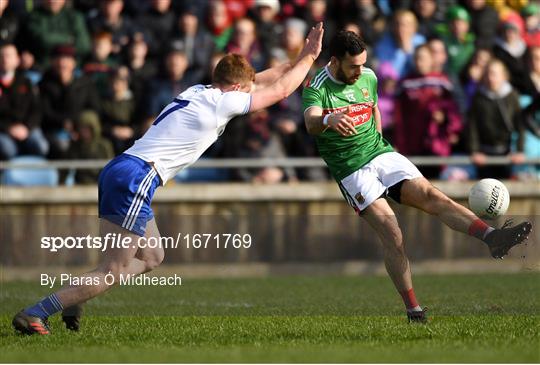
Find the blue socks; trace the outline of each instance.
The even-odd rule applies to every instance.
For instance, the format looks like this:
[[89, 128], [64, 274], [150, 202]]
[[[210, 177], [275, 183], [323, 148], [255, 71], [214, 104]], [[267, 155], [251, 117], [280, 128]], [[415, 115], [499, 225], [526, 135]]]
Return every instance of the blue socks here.
[[24, 310], [24, 313], [30, 316], [38, 317], [42, 319], [46, 319], [50, 316], [62, 310], [63, 306], [56, 295], [57, 294], [52, 294], [45, 298], [33, 306], [29, 307]]

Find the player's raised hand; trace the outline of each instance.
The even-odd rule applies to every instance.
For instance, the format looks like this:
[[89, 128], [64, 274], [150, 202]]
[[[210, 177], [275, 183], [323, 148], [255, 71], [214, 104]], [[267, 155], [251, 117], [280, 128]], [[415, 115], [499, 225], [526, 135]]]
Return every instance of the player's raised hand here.
[[356, 128], [354, 126], [354, 120], [348, 115], [350, 112], [350, 106], [347, 109], [339, 113], [331, 114], [328, 120], [328, 126], [343, 136], [349, 136], [357, 134]]
[[300, 55], [300, 58], [306, 55], [312, 56], [314, 60], [317, 59], [322, 49], [322, 42], [324, 31], [323, 24], [324, 23], [320, 22], [313, 27], [312, 27], [306, 39], [304, 47]]

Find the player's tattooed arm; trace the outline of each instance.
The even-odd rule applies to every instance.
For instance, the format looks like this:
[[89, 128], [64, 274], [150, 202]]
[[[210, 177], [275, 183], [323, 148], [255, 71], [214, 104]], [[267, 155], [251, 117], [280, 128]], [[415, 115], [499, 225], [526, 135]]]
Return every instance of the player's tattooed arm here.
[[323, 111], [321, 107], [313, 106], [305, 110], [304, 115], [305, 122], [308, 133], [314, 135], [320, 134], [328, 129], [332, 129], [344, 137], [353, 135], [357, 133], [355, 128], [353, 119], [348, 115], [350, 112], [349, 108], [340, 113], [328, 114], [327, 116], [323, 116]]

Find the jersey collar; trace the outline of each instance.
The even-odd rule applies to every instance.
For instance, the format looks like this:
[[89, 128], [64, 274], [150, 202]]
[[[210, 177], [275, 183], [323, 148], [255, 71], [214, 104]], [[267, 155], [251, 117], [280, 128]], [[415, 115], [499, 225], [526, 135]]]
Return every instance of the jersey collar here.
[[344, 83], [334, 78], [329, 69], [329, 63], [324, 67], [325, 71], [328, 76], [334, 83], [343, 85]]

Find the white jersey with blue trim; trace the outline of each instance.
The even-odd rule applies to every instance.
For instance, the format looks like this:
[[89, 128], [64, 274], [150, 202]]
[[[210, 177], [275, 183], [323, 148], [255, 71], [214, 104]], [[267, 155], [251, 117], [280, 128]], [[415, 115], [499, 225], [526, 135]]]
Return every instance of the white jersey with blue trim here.
[[250, 106], [251, 94], [237, 91], [223, 92], [219, 89], [206, 85], [196, 85], [189, 88], [179, 95], [168, 105], [163, 109], [147, 132], [130, 147], [124, 153], [138, 157], [148, 162], [152, 162], [161, 179], [163, 185], [181, 170], [194, 163], [217, 139], [222, 133], [228, 122], [236, 116], [248, 113]]

